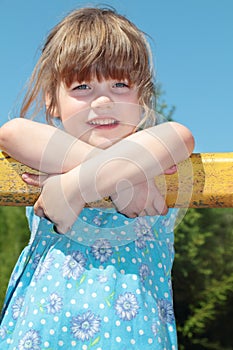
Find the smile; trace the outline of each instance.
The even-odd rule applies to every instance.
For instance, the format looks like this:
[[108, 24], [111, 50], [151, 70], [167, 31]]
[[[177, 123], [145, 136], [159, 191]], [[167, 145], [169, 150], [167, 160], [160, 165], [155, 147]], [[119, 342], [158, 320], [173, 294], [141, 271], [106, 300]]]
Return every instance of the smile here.
[[119, 124], [119, 122], [117, 120], [108, 118], [98, 118], [88, 121], [88, 124], [93, 126], [100, 127], [98, 126], [108, 127], [115, 126]]

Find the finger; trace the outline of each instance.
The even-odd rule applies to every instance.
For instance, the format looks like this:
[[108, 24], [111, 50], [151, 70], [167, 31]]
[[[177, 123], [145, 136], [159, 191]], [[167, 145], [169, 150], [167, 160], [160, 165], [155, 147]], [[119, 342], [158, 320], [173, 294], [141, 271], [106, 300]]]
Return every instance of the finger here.
[[168, 169], [164, 171], [164, 174], [169, 175], [173, 174], [177, 172], [177, 167], [178, 166], [174, 165]]
[[25, 174], [22, 174], [22, 178], [24, 182], [25, 182], [29, 185], [35, 186], [38, 187], [42, 187], [45, 181], [47, 180], [48, 176], [49, 175], [39, 175], [27, 173], [23, 173]]

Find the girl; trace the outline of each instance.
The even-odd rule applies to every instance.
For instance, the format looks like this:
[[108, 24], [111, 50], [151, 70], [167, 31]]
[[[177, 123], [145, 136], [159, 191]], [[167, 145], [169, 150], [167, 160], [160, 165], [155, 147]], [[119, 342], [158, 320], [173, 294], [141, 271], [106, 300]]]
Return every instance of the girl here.
[[[108, 9], [85, 8], [72, 12], [53, 29], [48, 37], [34, 71], [21, 111], [22, 118], [34, 109], [35, 115], [45, 105], [47, 120], [60, 120], [65, 130], [24, 119], [14, 119], [0, 129], [0, 147], [18, 160], [48, 174], [38, 179], [30, 174], [24, 174], [24, 179], [27, 183], [42, 186], [42, 193], [33, 209], [26, 210], [32, 234], [29, 244], [22, 253], [11, 277], [2, 314], [0, 348], [13, 350], [72, 349], [177, 349], [175, 322], [172, 303], [171, 270], [173, 259], [173, 228], [176, 217], [174, 209], [168, 211], [163, 198], [153, 184], [153, 177], [164, 172], [171, 173], [175, 171], [174, 165], [188, 157], [193, 149], [193, 139], [190, 131], [178, 123], [167, 123], [155, 126], [153, 108], [154, 88], [150, 61], [150, 51], [143, 34], [127, 19]], [[110, 195], [117, 209], [84, 208], [85, 204], [102, 199]]]

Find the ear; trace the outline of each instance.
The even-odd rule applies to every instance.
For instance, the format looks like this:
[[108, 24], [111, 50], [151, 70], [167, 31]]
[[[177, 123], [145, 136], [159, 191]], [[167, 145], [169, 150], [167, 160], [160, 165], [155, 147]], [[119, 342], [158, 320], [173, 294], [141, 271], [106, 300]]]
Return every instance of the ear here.
[[[57, 105], [51, 110], [50, 114], [52, 118], [53, 117], [60, 118], [60, 115], [58, 106]], [[49, 93], [45, 93], [45, 102], [46, 110], [48, 109], [51, 103], [51, 95], [50, 97]]]

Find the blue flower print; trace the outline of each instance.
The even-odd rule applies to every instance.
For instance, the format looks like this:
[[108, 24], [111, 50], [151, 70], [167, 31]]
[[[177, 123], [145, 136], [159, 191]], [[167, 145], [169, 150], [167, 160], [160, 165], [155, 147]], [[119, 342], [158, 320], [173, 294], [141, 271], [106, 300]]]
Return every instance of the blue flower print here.
[[46, 304], [47, 312], [50, 314], [55, 314], [59, 312], [62, 308], [63, 304], [62, 302], [62, 298], [56, 293], [51, 293], [47, 300], [47, 306]]
[[157, 321], [153, 321], [151, 327], [152, 332], [155, 337], [157, 336], [159, 331], [158, 326], [156, 322]]
[[149, 265], [143, 264], [142, 263], [139, 269], [139, 273], [141, 282], [144, 283], [149, 275], [150, 275], [150, 270], [148, 266]]
[[100, 331], [101, 321], [101, 320], [98, 315], [96, 315], [89, 310], [86, 313], [80, 314], [72, 318], [71, 325], [71, 327], [72, 333], [75, 338], [80, 340], [84, 342], [84, 341], [94, 337], [94, 335]]
[[63, 277], [72, 278], [76, 280], [77, 279], [81, 276], [84, 271], [84, 267], [86, 263], [86, 260], [84, 256], [80, 251], [76, 251], [66, 257], [65, 260], [63, 267], [62, 266]]
[[124, 294], [119, 295], [118, 299], [116, 300], [115, 307], [116, 313], [122, 320], [126, 320], [129, 321], [136, 317], [136, 316], [138, 313], [139, 306], [135, 295], [134, 294], [129, 292], [125, 292]]
[[[52, 253], [48, 253], [44, 259], [43, 261], [41, 257], [40, 258], [40, 262], [37, 266], [35, 272], [35, 276], [36, 280], [41, 279], [49, 270], [52, 264], [54, 259], [51, 254]], [[36, 258], [39, 259], [38, 255]]]
[[140, 249], [142, 249], [146, 247], [146, 241], [154, 241], [155, 239], [153, 235], [152, 230], [150, 225], [146, 219], [142, 217], [138, 217], [135, 221], [137, 222], [134, 225], [134, 229], [137, 236], [137, 240], [135, 242], [136, 246]]
[[40, 337], [38, 332], [34, 330], [29, 330], [19, 342], [18, 345], [18, 350], [41, 350], [40, 343], [41, 345], [41, 342]]
[[101, 263], [105, 262], [109, 259], [113, 252], [111, 248], [112, 248], [110, 242], [106, 239], [100, 239], [95, 241], [91, 248], [91, 252], [95, 258], [95, 259], [100, 261]]
[[12, 306], [12, 316], [15, 321], [19, 316], [23, 305], [24, 299], [23, 297], [18, 297], [15, 301], [15, 302]]
[[174, 320], [174, 314], [173, 307], [172, 303], [167, 300], [163, 299], [159, 299], [161, 300], [158, 300], [158, 305], [159, 317], [162, 322], [166, 323], [172, 323]]
[[98, 279], [99, 283], [106, 283], [108, 280], [108, 276], [104, 275], [98, 275], [97, 281]]
[[93, 219], [93, 223], [98, 226], [101, 226], [102, 218], [98, 216], [95, 216]]
[[6, 326], [2, 326], [4, 327], [0, 327], [0, 338], [3, 339], [5, 338], [7, 334], [7, 330]]

